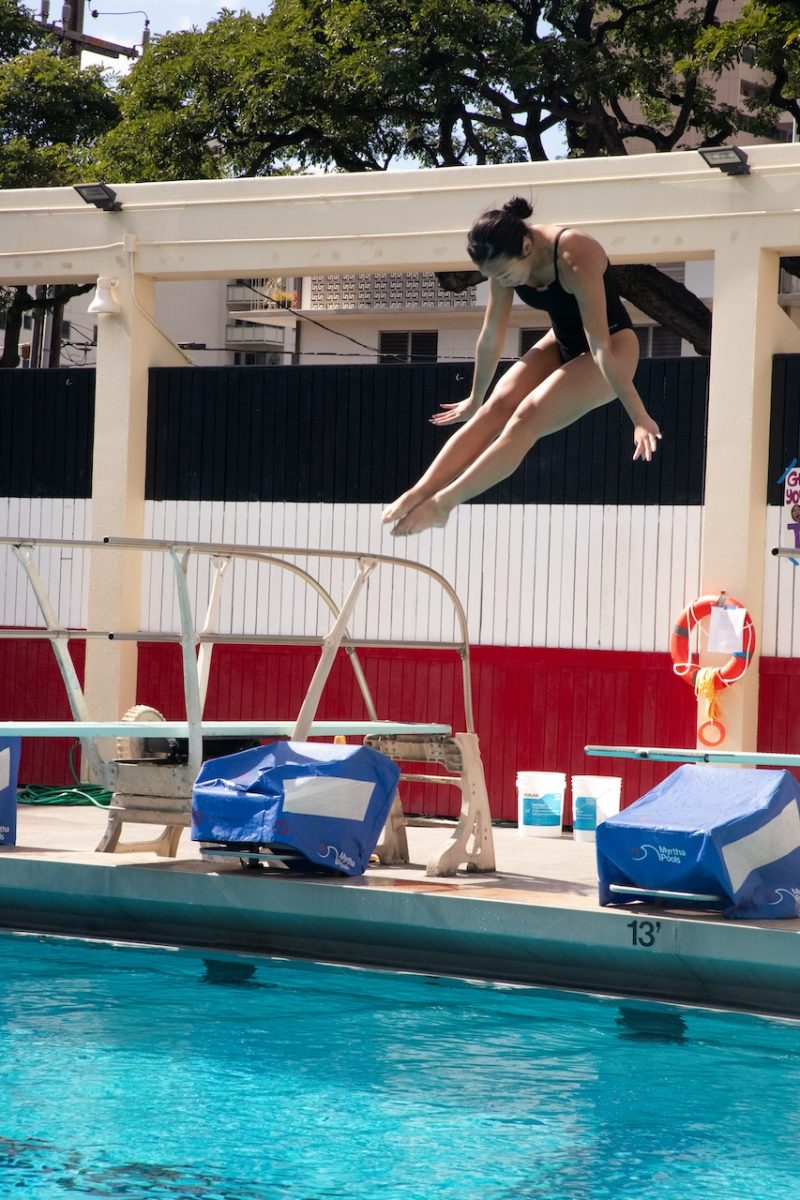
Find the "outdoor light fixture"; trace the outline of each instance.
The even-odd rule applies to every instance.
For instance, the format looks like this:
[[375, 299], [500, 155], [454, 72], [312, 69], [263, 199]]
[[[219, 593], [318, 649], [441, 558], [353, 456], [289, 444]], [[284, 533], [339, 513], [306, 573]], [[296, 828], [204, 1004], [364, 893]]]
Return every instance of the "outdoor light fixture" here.
[[74, 188], [86, 203], [95, 205], [99, 209], [112, 212], [121, 211], [122, 205], [116, 198], [116, 194], [109, 186], [102, 183], [93, 183], [91, 184], [74, 185]]
[[117, 314], [121, 313], [121, 308], [113, 296], [112, 292], [118, 285], [118, 280], [107, 277], [98, 277], [94, 296], [86, 312], [94, 314], [102, 313]]
[[747, 156], [738, 146], [730, 146], [699, 149], [699, 153], [709, 166], [715, 168], [732, 175], [744, 175], [750, 172]]

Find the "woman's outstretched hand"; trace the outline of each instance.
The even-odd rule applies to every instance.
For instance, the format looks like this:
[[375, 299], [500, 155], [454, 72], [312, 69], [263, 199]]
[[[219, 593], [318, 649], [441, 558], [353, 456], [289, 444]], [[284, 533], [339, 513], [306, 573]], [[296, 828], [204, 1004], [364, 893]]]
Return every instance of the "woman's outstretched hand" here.
[[434, 414], [430, 419], [430, 423], [437, 425], [448, 425], [467, 421], [478, 411], [479, 405], [469, 398], [463, 401], [441, 404], [441, 411]]
[[661, 439], [662, 435], [658, 426], [652, 418], [648, 417], [636, 425], [634, 429], [634, 442], [635, 448], [633, 456], [633, 460], [651, 461], [657, 447], [657, 441]]

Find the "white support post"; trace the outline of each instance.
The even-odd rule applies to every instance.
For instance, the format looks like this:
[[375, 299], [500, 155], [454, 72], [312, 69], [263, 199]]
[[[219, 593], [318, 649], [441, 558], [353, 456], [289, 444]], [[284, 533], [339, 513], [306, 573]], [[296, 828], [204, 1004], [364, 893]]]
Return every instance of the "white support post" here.
[[[770, 419], [772, 358], [775, 352], [800, 350], [800, 332], [778, 306], [779, 253], [762, 249], [753, 241], [734, 232], [716, 252], [701, 576], [701, 594], [714, 594], [724, 591], [748, 608], [759, 638], [762, 628], [769, 425]], [[758, 641], [755, 657], [743, 680], [717, 694], [722, 707], [721, 720], [727, 731], [724, 749], [756, 750], [758, 704]], [[705, 718], [705, 701], [698, 704], [698, 727]]]
[[[187, 359], [153, 324], [154, 280], [137, 275], [134, 285], [133, 266], [135, 239], [128, 235], [126, 248], [119, 254], [118, 286], [113, 293], [122, 311], [98, 314], [97, 358], [91, 520], [91, 538], [99, 540], [106, 536], [142, 537], [144, 532], [144, 500], [149, 367], [156, 365], [186, 365]], [[141, 554], [112, 549], [90, 555], [88, 627], [112, 631], [140, 628]], [[116, 719], [136, 702], [137, 645], [133, 642], [106, 643], [98, 639], [87, 644], [84, 689], [89, 709], [96, 719]]]

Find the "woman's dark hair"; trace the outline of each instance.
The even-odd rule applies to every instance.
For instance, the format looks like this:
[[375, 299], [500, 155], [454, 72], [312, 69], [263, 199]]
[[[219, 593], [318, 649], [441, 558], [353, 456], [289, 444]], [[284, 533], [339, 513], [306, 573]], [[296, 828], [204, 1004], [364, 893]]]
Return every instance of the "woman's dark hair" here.
[[501, 256], [512, 258], [522, 256], [524, 238], [531, 233], [525, 222], [534, 210], [526, 199], [517, 196], [508, 201], [501, 209], [488, 210], [478, 217], [468, 234], [467, 249], [471, 259], [479, 266]]

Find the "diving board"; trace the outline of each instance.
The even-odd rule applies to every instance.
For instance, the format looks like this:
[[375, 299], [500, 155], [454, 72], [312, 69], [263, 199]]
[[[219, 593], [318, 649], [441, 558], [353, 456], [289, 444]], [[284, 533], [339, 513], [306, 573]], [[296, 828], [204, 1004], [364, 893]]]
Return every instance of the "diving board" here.
[[[362, 738], [366, 744], [402, 764], [435, 764], [436, 773], [401, 772], [399, 780], [450, 785], [460, 789], [461, 805], [449, 839], [426, 864], [428, 875], [451, 875], [460, 867], [475, 871], [494, 871], [495, 861], [488, 795], [473, 714], [466, 612], [449, 582], [428, 565], [387, 555], [306, 547], [295, 548], [112, 537], [97, 540], [0, 537], [24, 570], [45, 623], [43, 628], [2, 631], [6, 637], [49, 639], [65, 685], [73, 721], [0, 721], [0, 732], [16, 737], [79, 738], [89, 779], [112, 791], [107, 827], [97, 851], [149, 851], [174, 858], [182, 830], [190, 825], [192, 788], [204, 759], [204, 739]], [[37, 551], [43, 546], [101, 555], [110, 551], [161, 554], [171, 566], [181, 624], [178, 631], [93, 631], [67, 628], [60, 620], [37, 565]], [[137, 705], [120, 720], [93, 720], [70, 651], [70, 641], [103, 636], [115, 642], [165, 640], [180, 644], [186, 720], [170, 721], [145, 705]], [[295, 718], [210, 721], [203, 716], [214, 644], [230, 642], [318, 645], [320, 658]], [[358, 653], [358, 647], [377, 644], [412, 651], [446, 648], [460, 657], [465, 731], [453, 732], [449, 723], [380, 720]], [[329, 612], [331, 625], [323, 635], [253, 637], [219, 634], [217, 628], [224, 575], [237, 559], [286, 573], [302, 582]], [[453, 642], [366, 642], [350, 638], [347, 625], [372, 573], [385, 566], [426, 576], [452, 605], [460, 640]], [[366, 720], [316, 720], [322, 695], [340, 650], [347, 656], [361, 694]], [[383, 865], [409, 862], [406, 825], [432, 822], [407, 818], [397, 795], [376, 851]], [[353, 577], [338, 603], [311, 570], [313, 563], [331, 559], [353, 568]], [[189, 562], [201, 555], [208, 560], [210, 585], [204, 617], [194, 613], [188, 586]], [[124, 823], [164, 825], [163, 834], [146, 842], [119, 842]], [[173, 738], [184, 743], [177, 754], [160, 747]], [[116, 738], [116, 753], [108, 758], [103, 749]]]
[[706, 751], [672, 748], [588, 745], [584, 749], [584, 754], [593, 757], [598, 757], [685, 763], [755, 766], [776, 766], [788, 769], [800, 767], [800, 755], [792, 755], [773, 753], [710, 750]]
[[[126, 721], [93, 722], [85, 721], [0, 721], [0, 736], [50, 738], [74, 737], [78, 739], [115, 737], [160, 738], [188, 739], [190, 730], [188, 721]], [[309, 728], [306, 737], [332, 738], [336, 736], [352, 737], [409, 735], [448, 736], [453, 732], [447, 724], [421, 724], [384, 721], [314, 721]], [[200, 725], [202, 737], [263, 738], [292, 737], [295, 726], [295, 720], [247, 721], [211, 721], [203, 719]]]

